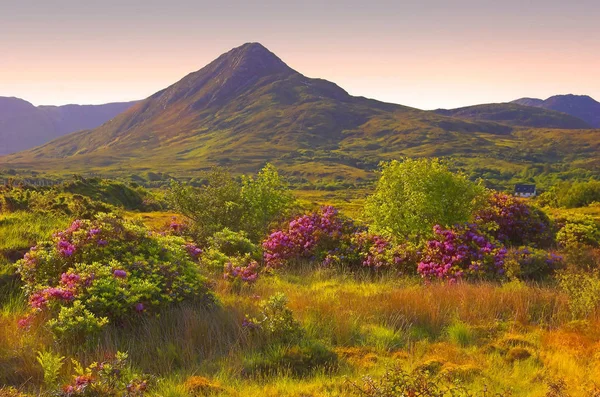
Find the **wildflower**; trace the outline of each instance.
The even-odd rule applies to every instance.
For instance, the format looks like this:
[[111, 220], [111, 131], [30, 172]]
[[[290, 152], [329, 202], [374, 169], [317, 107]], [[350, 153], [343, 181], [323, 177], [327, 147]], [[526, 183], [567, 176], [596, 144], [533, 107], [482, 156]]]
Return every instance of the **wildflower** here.
[[127, 277], [127, 272], [124, 270], [121, 269], [117, 269], [113, 271], [113, 276], [117, 278], [123, 278]]

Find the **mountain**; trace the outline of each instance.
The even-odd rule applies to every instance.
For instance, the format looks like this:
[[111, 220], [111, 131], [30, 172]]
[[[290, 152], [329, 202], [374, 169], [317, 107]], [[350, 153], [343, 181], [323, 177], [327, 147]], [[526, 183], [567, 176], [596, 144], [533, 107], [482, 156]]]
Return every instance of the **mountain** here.
[[55, 106], [41, 106], [37, 107], [22, 99], [11, 97], [0, 97], [0, 155], [7, 154], [27, 149], [43, 144], [63, 135], [73, 132], [97, 127], [132, 106], [136, 102], [114, 103], [102, 105], [77, 105]]
[[530, 106], [552, 110], [568, 114], [583, 120], [595, 128], [600, 128], [600, 103], [589, 96], [583, 95], [570, 95], [559, 95], [553, 96], [545, 100], [530, 98], [524, 98], [516, 100], [512, 102], [521, 105]]
[[486, 104], [447, 110], [448, 109], [440, 109], [433, 111], [441, 115], [479, 121], [491, 121], [514, 126], [542, 128], [577, 129], [588, 129], [592, 128], [588, 123], [576, 117], [563, 113], [557, 111], [534, 107], [527, 105], [512, 103], [498, 103], [496, 104]]
[[[300, 181], [360, 181], [371, 178], [379, 161], [406, 156], [448, 156], [458, 165], [477, 174], [510, 172], [514, 174], [534, 165], [568, 170], [572, 168], [597, 170], [596, 154], [600, 147], [600, 135], [594, 130], [570, 129], [562, 130], [523, 127], [482, 120], [463, 119], [351, 95], [331, 81], [307, 77], [292, 69], [274, 54], [258, 43], [247, 43], [222, 55], [208, 65], [138, 103], [100, 127], [67, 135], [39, 147], [0, 158], [0, 168], [21, 168], [68, 173], [92, 172], [107, 175], [140, 173], [158, 171], [184, 176], [193, 176], [195, 172], [216, 165], [227, 166], [238, 172], [253, 172], [269, 160], [292, 179]], [[537, 112], [578, 124], [574, 119], [551, 112]]]

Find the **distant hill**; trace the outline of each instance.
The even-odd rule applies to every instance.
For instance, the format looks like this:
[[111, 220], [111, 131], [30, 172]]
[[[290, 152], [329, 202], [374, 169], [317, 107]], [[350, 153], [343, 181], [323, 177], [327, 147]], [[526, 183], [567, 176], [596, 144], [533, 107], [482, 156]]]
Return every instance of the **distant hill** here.
[[208, 65], [138, 103], [100, 127], [67, 135], [39, 147], [0, 158], [0, 168], [26, 168], [40, 171], [91, 172], [107, 175], [157, 171], [186, 176], [215, 165], [227, 166], [238, 172], [255, 171], [267, 161], [273, 163], [288, 176], [298, 181], [361, 181], [372, 178], [379, 161], [404, 157], [449, 157], [458, 165], [478, 175], [492, 174], [505, 179], [532, 166], [565, 170], [575, 167], [585, 170], [597, 170], [597, 153], [600, 148], [600, 134], [592, 130], [554, 128], [561, 123], [583, 127], [584, 123], [565, 115], [527, 109], [525, 118], [538, 114], [547, 121], [552, 119], [552, 127], [535, 128], [488, 121], [454, 117], [350, 95], [336, 84], [325, 80], [307, 77], [292, 69], [274, 54], [258, 43], [247, 43], [222, 55]]
[[97, 127], [114, 117], [128, 108], [136, 102], [114, 103], [102, 105], [77, 105], [55, 106], [41, 106], [37, 107], [22, 99], [10, 97], [0, 97], [0, 155], [28, 149], [43, 144], [63, 135], [73, 132]]
[[561, 112], [534, 107], [513, 103], [499, 103], [495, 104], [486, 104], [447, 110], [448, 109], [440, 109], [433, 111], [441, 115], [479, 121], [491, 121], [514, 126], [541, 128], [580, 129], [591, 129], [591, 125], [576, 117]]
[[512, 102], [517, 104], [536, 107], [562, 112], [573, 116], [585, 121], [594, 128], [600, 128], [600, 103], [589, 96], [583, 95], [570, 95], [559, 95], [553, 96], [545, 100], [530, 98], [524, 98], [516, 100]]

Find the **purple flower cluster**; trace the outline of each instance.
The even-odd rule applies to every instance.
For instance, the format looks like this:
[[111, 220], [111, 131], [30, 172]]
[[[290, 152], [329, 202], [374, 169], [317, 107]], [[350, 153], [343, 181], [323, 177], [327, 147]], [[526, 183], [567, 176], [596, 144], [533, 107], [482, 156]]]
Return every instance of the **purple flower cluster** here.
[[357, 251], [360, 257], [362, 266], [376, 269], [393, 266], [399, 267], [404, 263], [409, 261], [408, 252], [402, 246], [393, 244], [391, 241], [379, 235], [362, 232], [356, 232], [353, 237], [354, 244], [350, 247]]
[[320, 244], [324, 242], [339, 239], [342, 234], [344, 223], [338, 216], [338, 211], [334, 208], [330, 206], [322, 207], [321, 212], [303, 215], [292, 220], [289, 224], [286, 230], [279, 230], [272, 233], [263, 243], [264, 257], [267, 267], [274, 268], [280, 267], [287, 261], [302, 258], [308, 258], [314, 255], [315, 251]]
[[507, 194], [500, 193], [496, 193], [491, 195], [487, 206], [475, 214], [476, 223], [489, 234], [502, 243], [515, 246], [531, 244], [546, 245], [551, 239], [551, 233], [548, 219], [540, 212], [530, 207], [522, 200]]
[[433, 228], [436, 238], [427, 242], [421, 261], [418, 265], [417, 271], [425, 278], [432, 278], [447, 279], [455, 281], [464, 277], [493, 277], [504, 274], [504, 260], [507, 250], [503, 247], [499, 247], [492, 243], [481, 233], [474, 224], [470, 224], [452, 229], [445, 229], [438, 225]]
[[60, 287], [49, 287], [35, 293], [30, 296], [29, 301], [30, 306], [34, 309], [41, 309], [47, 306], [48, 302], [51, 300], [57, 300], [70, 301], [74, 299], [74, 294], [72, 290]]
[[193, 243], [186, 243], [185, 248], [189, 255], [195, 259], [196, 259], [203, 253], [202, 249]]
[[257, 280], [259, 272], [259, 265], [256, 261], [252, 260], [245, 266], [236, 266], [231, 263], [226, 264], [224, 274], [224, 279], [226, 280], [233, 281], [240, 280], [247, 283], [253, 283]]

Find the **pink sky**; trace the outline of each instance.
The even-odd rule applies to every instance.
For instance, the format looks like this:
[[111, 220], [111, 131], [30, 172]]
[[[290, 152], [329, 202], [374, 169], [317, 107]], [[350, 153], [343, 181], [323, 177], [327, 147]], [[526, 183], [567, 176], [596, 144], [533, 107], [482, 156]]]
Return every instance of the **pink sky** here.
[[97, 103], [142, 99], [178, 80], [188, 73], [199, 69], [222, 53], [245, 42], [259, 41], [295, 69], [308, 76], [329, 79], [354, 94], [426, 109], [462, 106], [479, 103], [508, 101], [525, 96], [545, 98], [555, 94], [587, 94], [600, 99], [600, 1], [522, 0], [489, 1], [485, 0], [355, 1], [301, 2], [227, 2], [132, 0], [105, 0], [98, 4], [72, 0], [23, 1], [0, 5], [0, 96], [17, 96], [36, 104]]

